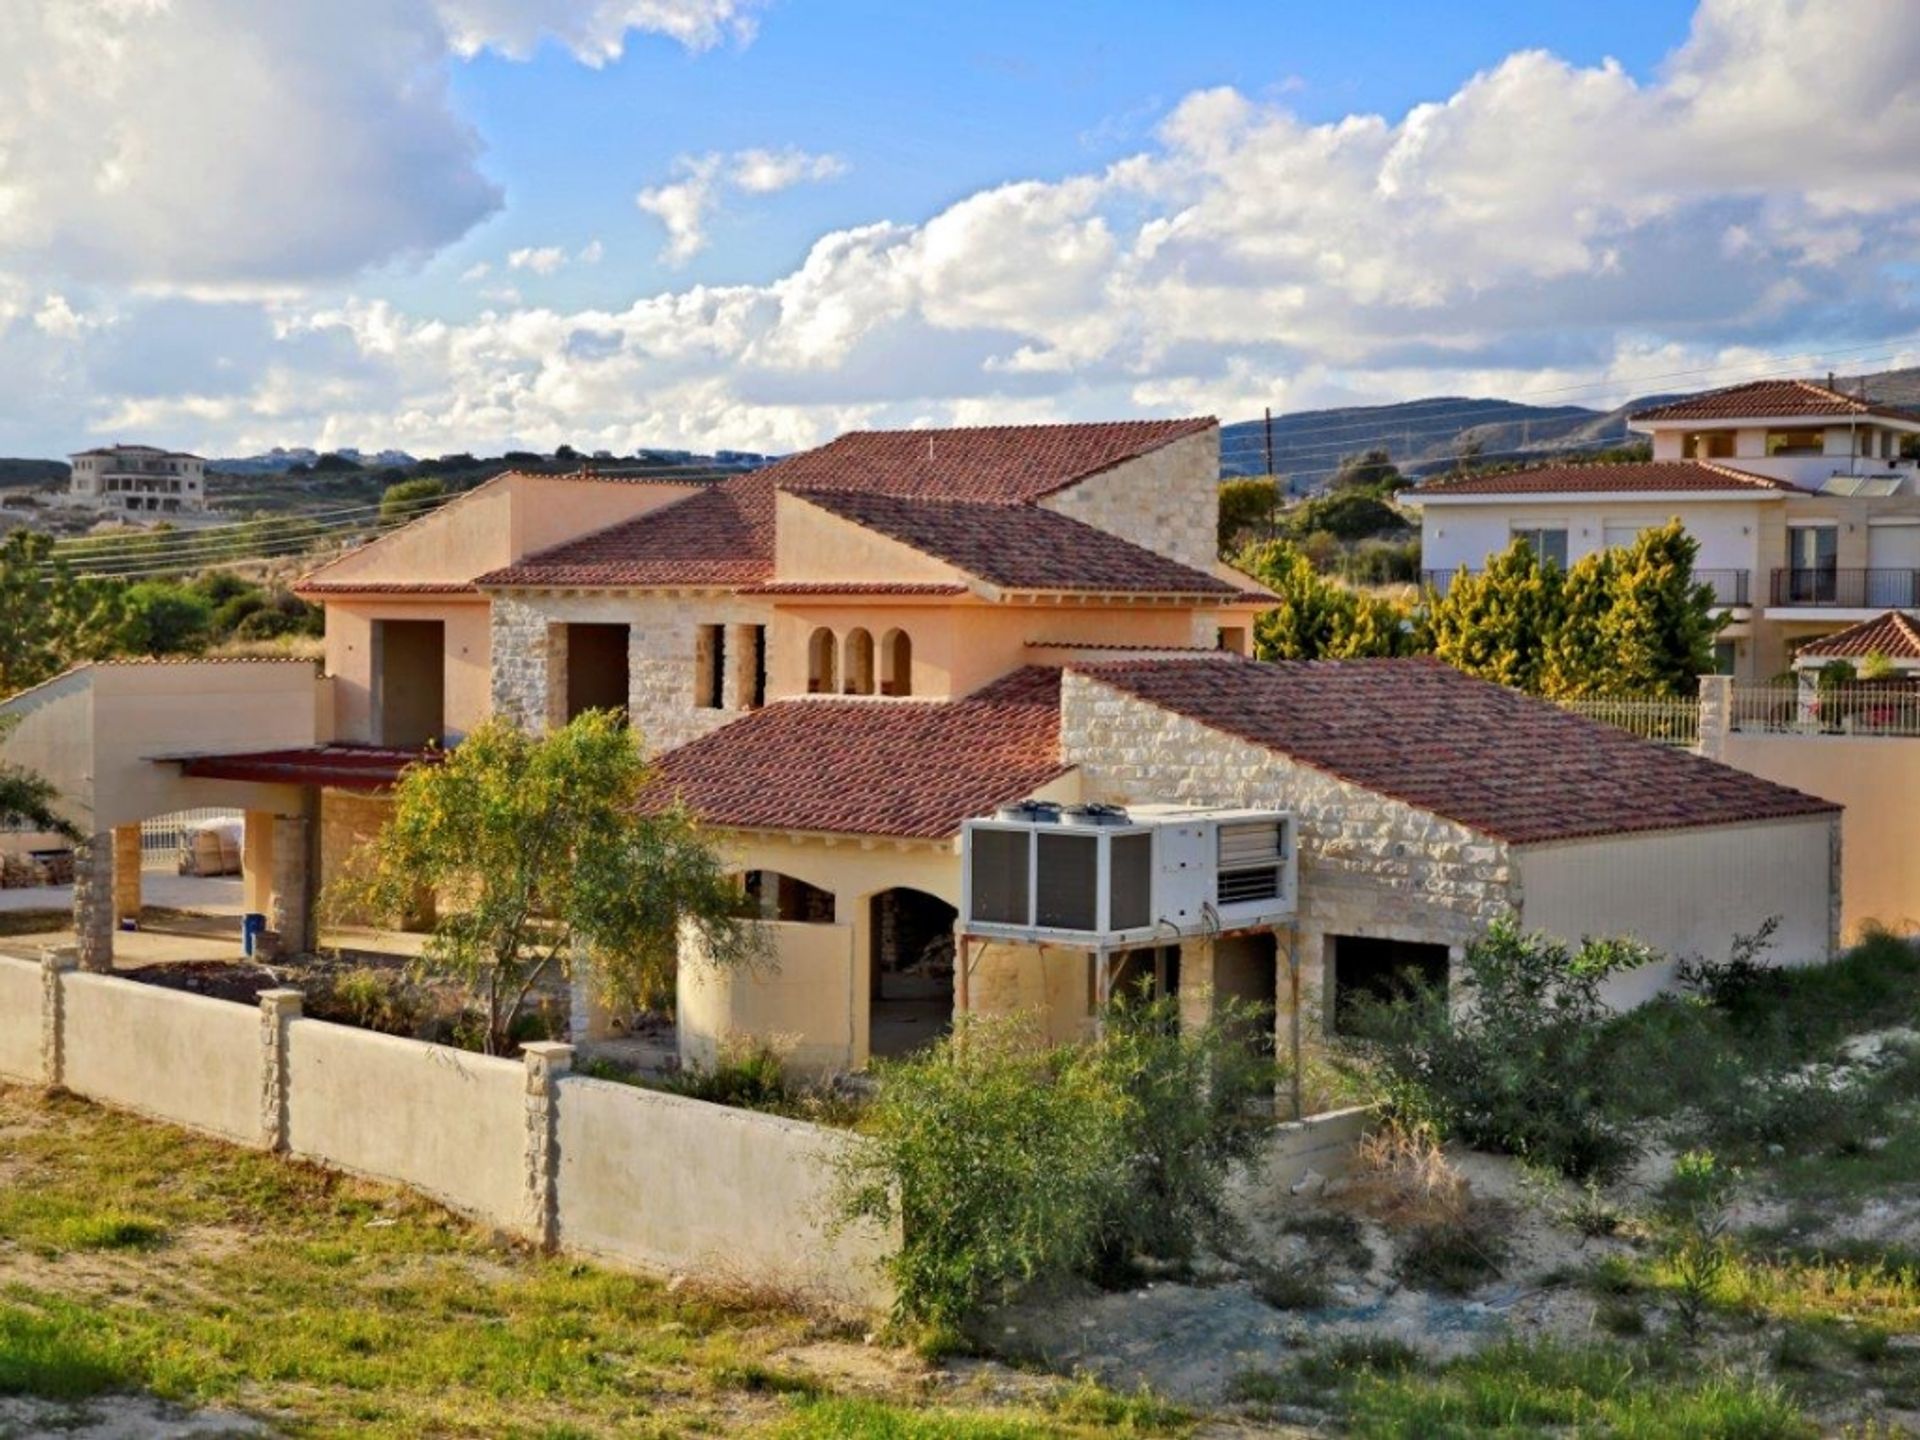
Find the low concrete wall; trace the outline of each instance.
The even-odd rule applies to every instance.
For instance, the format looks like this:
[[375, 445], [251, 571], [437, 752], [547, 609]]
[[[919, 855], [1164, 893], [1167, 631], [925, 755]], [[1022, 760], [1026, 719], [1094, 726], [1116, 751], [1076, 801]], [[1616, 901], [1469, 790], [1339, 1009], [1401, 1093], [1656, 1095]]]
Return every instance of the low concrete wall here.
[[1329, 1179], [1346, 1173], [1352, 1166], [1357, 1144], [1378, 1122], [1378, 1110], [1370, 1105], [1331, 1111], [1276, 1126], [1266, 1150], [1256, 1162], [1233, 1176], [1233, 1190], [1244, 1199], [1288, 1191], [1311, 1172]]
[[45, 1079], [42, 1066], [42, 973], [39, 963], [9, 956], [0, 956], [0, 1076], [38, 1083]]
[[287, 1034], [288, 1152], [364, 1175], [402, 1182], [514, 1233], [538, 1234], [526, 1185], [526, 1070], [522, 1064], [312, 1020], [292, 1021]]
[[74, 1092], [105, 1103], [245, 1143], [257, 1143], [260, 1137], [261, 1055], [258, 1012], [244, 1006], [109, 976], [73, 973], [63, 976], [60, 1083]]
[[798, 1122], [580, 1077], [567, 1077], [558, 1082], [557, 1230], [563, 1247], [667, 1269], [692, 1269], [737, 1280], [801, 1288], [846, 1304], [879, 1306], [888, 1299], [877, 1266], [898, 1242], [867, 1226], [832, 1233], [833, 1155], [854, 1137]]

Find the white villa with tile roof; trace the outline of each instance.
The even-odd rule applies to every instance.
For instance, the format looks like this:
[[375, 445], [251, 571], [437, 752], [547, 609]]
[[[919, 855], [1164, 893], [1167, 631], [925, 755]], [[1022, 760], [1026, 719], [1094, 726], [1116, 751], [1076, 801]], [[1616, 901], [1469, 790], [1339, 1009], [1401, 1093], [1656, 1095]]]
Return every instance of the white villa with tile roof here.
[[1920, 417], [1803, 380], [1774, 380], [1741, 385], [1637, 412], [1629, 425], [1652, 439], [1652, 461], [1626, 464], [1558, 464], [1430, 482], [1405, 497], [1421, 510], [1423, 564], [1431, 582], [1443, 588], [1454, 573], [1477, 570], [1518, 536], [1563, 565], [1599, 550], [1629, 544], [1641, 530], [1679, 518], [1699, 544], [1698, 577], [1713, 586], [1731, 621], [1721, 635], [1720, 668], [1744, 680], [1766, 679], [1788, 669], [1798, 645], [1892, 609], [1920, 612], [1920, 464], [1904, 454], [1920, 431]]

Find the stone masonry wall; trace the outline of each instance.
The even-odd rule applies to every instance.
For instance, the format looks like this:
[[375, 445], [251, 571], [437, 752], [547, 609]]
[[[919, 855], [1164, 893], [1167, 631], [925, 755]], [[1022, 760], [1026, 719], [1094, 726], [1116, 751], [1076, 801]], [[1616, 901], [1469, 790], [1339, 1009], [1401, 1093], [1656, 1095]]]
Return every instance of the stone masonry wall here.
[[492, 609], [492, 697], [494, 712], [531, 731], [544, 728], [553, 711], [554, 692], [564, 686], [564, 666], [550, 641], [550, 626], [573, 623], [625, 624], [629, 627], [629, 708], [633, 723], [652, 752], [674, 748], [715, 730], [746, 712], [737, 654], [727, 656], [726, 708], [708, 709], [695, 705], [701, 626], [728, 625], [727, 645], [738, 648], [745, 637], [734, 627], [769, 624], [771, 610], [724, 595], [628, 595], [496, 597]]
[[1062, 759], [1080, 766], [1087, 799], [1123, 803], [1167, 803], [1275, 808], [1292, 812], [1299, 827], [1299, 945], [1305, 994], [1319, 993], [1325, 937], [1342, 933], [1461, 947], [1495, 918], [1517, 908], [1516, 875], [1505, 844], [1134, 698], [1071, 670], [1062, 678]]
[[1088, 479], [1041, 502], [1046, 507], [1198, 569], [1211, 573], [1217, 557], [1219, 430], [1187, 437]]

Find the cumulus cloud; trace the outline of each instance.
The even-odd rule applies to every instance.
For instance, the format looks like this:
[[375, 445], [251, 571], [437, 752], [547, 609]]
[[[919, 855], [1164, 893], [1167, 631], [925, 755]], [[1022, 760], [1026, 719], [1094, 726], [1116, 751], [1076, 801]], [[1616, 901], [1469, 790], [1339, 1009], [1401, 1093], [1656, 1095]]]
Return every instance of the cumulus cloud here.
[[554, 273], [566, 263], [567, 255], [563, 248], [555, 246], [517, 248], [508, 254], [507, 261], [510, 268], [529, 271], [537, 275], [545, 276]]
[[[1688, 38], [1650, 78], [1522, 51], [1405, 114], [1307, 123], [1280, 102], [1214, 88], [1174, 105], [1141, 152], [1096, 173], [1006, 183], [969, 196], [918, 223], [874, 222], [824, 234], [792, 271], [758, 284], [680, 287], [604, 308], [569, 311], [512, 304], [464, 322], [413, 315], [375, 298], [275, 302], [270, 341], [235, 340], [237, 384], [212, 377], [120, 399], [113, 426], [203, 445], [295, 442], [448, 449], [588, 440], [616, 451], [647, 443], [792, 448], [857, 423], [1210, 410], [1234, 419], [1268, 403], [1294, 407], [1468, 391], [1591, 401], [1740, 377], [1761, 357], [1788, 355], [1820, 365], [1822, 341], [1880, 360], [1920, 326], [1909, 275], [1920, 224], [1920, 172], [1909, 155], [1920, 112], [1920, 9], [1899, 0], [1702, 0]], [[698, 254], [716, 207], [765, 178], [821, 179], [818, 156], [719, 152], [691, 157], [639, 203], [667, 227], [669, 258]], [[30, 322], [47, 305], [46, 286], [0, 293], [0, 366], [15, 373], [14, 345], [85, 360], [131, 315], [61, 342]]]
[[544, 39], [560, 43], [586, 64], [600, 65], [621, 57], [628, 33], [635, 31], [665, 36], [692, 50], [705, 50], [728, 40], [743, 43], [754, 37], [756, 0], [438, 0], [437, 8], [459, 53], [470, 54], [489, 48], [515, 59], [527, 59]]
[[640, 191], [635, 197], [638, 208], [659, 220], [667, 231], [667, 243], [660, 254], [669, 264], [683, 264], [706, 247], [708, 222], [719, 209], [728, 190], [761, 196], [802, 184], [828, 181], [846, 174], [849, 167], [843, 158], [829, 154], [812, 154], [793, 146], [781, 150], [749, 149], [727, 154], [681, 155], [674, 164], [677, 180]]

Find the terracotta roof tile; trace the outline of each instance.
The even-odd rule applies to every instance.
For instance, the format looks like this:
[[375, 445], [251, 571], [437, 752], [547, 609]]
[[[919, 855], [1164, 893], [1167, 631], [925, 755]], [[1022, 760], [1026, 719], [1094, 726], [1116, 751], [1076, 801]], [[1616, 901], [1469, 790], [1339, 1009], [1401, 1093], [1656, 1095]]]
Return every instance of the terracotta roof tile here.
[[473, 582], [425, 582], [379, 581], [357, 582], [349, 580], [319, 581], [297, 580], [291, 588], [296, 595], [437, 595], [479, 594]]
[[970, 587], [963, 583], [880, 582], [791, 581], [769, 583], [744, 587], [742, 593], [772, 597], [791, 596], [958, 596], [970, 593]]
[[774, 495], [779, 488], [874, 492], [916, 497], [1007, 504], [1027, 503], [1181, 438], [1213, 429], [1218, 422], [1204, 419], [857, 433], [730, 480], [682, 501], [480, 577], [479, 584], [496, 586], [616, 587], [658, 585], [747, 585], [771, 579], [774, 529]]
[[1434, 659], [1262, 663], [1210, 658], [1073, 665], [1073, 669], [1135, 697], [1493, 837], [1520, 844], [1835, 813], [1839, 806], [1688, 753], [1657, 745], [1453, 669]]
[[1500, 473], [1474, 475], [1426, 482], [1408, 493], [1415, 499], [1438, 498], [1460, 495], [1656, 492], [1738, 492], [1745, 491], [1801, 493], [1801, 486], [1710, 462], [1683, 460], [1610, 464], [1604, 463], [1556, 464]]
[[907, 498], [877, 493], [802, 490], [795, 493], [826, 510], [953, 565], [993, 585], [1016, 590], [1231, 595], [1239, 592], [1226, 582], [1072, 518], [1032, 505], [988, 504]]
[[1708, 392], [1636, 412], [1629, 417], [1633, 421], [1708, 420], [1755, 418], [1842, 418], [1869, 415], [1912, 422], [1919, 418], [1910, 412], [1872, 403], [1810, 381], [1794, 379], [1774, 379], [1751, 382]]
[[1823, 658], [1861, 658], [1876, 653], [1892, 659], [1920, 659], [1920, 626], [1901, 611], [1888, 611], [1880, 616], [1802, 645], [1796, 655]]
[[662, 756], [646, 803], [660, 807], [677, 798], [710, 824], [731, 828], [792, 830], [933, 839], [955, 835], [963, 820], [1030, 793], [1066, 771], [1059, 757], [1059, 670], [1029, 666], [963, 699], [949, 701], [795, 700], [778, 702]]

